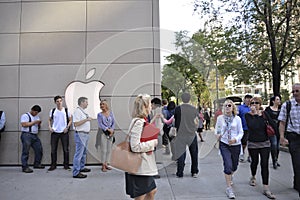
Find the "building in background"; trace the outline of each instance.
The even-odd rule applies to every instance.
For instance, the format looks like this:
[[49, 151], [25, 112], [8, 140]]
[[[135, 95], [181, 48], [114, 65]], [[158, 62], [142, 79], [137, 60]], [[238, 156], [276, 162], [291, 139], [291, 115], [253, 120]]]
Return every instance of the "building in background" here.
[[[49, 117], [49, 111], [53, 106], [53, 97], [57, 95], [64, 95], [67, 87], [74, 81], [84, 84], [83, 89], [79, 87], [74, 87], [74, 93], [79, 94], [89, 91], [90, 101], [96, 96], [107, 99], [116, 119], [116, 133], [117, 139], [123, 137], [130, 121], [131, 108], [132, 102], [136, 95], [140, 93], [147, 93], [153, 96], [160, 96], [161, 92], [160, 86], [161, 80], [159, 42], [159, 0], [124, 0], [120, 1], [110, 0], [76, 1], [62, 0], [54, 1], [32, 0], [1, 0], [0, 9], [0, 108], [5, 111], [7, 119], [6, 130], [2, 135], [2, 140], [0, 146], [0, 165], [19, 165], [21, 149], [20, 136], [20, 115], [30, 109], [32, 105], [39, 104], [42, 108], [41, 116], [42, 124], [40, 135], [44, 149], [44, 157], [43, 164], [50, 164], [50, 137], [47, 121]], [[92, 123], [91, 139], [87, 163], [99, 163], [99, 156], [94, 144], [96, 137], [97, 125], [96, 120]], [[90, 83], [97, 81], [101, 84], [101, 92], [90, 87]], [[70, 134], [70, 158], [74, 152], [73, 134]], [[58, 155], [58, 163], [62, 162], [62, 155]]]

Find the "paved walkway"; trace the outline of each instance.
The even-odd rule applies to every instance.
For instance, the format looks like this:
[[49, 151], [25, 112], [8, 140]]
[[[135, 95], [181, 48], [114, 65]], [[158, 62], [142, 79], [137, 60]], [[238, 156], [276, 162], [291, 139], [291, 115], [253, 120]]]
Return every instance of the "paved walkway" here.
[[[22, 173], [20, 167], [0, 167], [0, 200], [99, 200], [125, 200], [130, 198], [125, 195], [124, 182], [124, 172], [113, 170], [103, 174], [98, 166], [88, 166], [93, 170], [88, 175], [88, 179], [73, 179], [71, 171], [65, 171], [62, 167], [58, 167], [55, 171], [49, 172], [45, 169], [40, 170], [36, 170], [31, 174]], [[222, 162], [221, 158], [218, 154], [218, 150], [214, 146], [215, 141], [211, 132], [204, 133], [205, 143], [199, 142], [199, 164], [200, 172], [198, 178], [192, 178], [190, 174], [190, 159], [187, 155], [184, 178], [175, 178], [176, 164], [170, 160], [167, 156], [162, 155], [157, 157], [159, 170], [161, 178], [156, 180], [158, 191], [155, 199], [162, 200], [226, 200], [225, 189], [225, 182], [222, 170]], [[270, 189], [276, 195], [278, 200], [294, 200], [299, 199], [298, 194], [292, 187], [292, 170], [291, 166], [290, 155], [285, 152], [281, 152], [279, 161], [282, 166], [275, 170], [270, 166]], [[234, 177], [234, 189], [236, 193], [237, 199], [244, 200], [249, 199], [262, 200], [268, 199], [262, 193], [260, 170], [258, 172], [256, 188], [248, 185], [250, 174], [249, 162], [240, 164], [238, 170]]]

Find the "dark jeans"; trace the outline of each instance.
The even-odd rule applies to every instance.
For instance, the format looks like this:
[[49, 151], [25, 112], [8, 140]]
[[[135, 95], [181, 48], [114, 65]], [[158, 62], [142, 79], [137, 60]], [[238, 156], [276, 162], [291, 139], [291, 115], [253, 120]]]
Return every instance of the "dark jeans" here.
[[67, 133], [59, 133], [53, 132], [51, 135], [51, 164], [52, 166], [56, 166], [57, 162], [57, 151], [59, 139], [61, 140], [61, 142], [64, 154], [64, 160], [63, 164], [65, 167], [69, 166], [69, 134]]
[[205, 128], [206, 130], [210, 129], [210, 124], [211, 120], [209, 119], [204, 120], [206, 121], [205, 124]]
[[251, 171], [252, 176], [255, 176], [257, 171], [257, 167], [259, 162], [259, 155], [261, 160], [260, 162], [261, 168], [262, 181], [264, 185], [268, 185], [269, 177], [269, 163], [270, 147], [266, 147], [264, 148], [252, 149], [248, 149], [250, 156], [252, 160], [250, 165]]
[[279, 138], [275, 135], [271, 137], [269, 137], [271, 144], [271, 155], [273, 164], [275, 164], [276, 163], [278, 159], [279, 147]]
[[299, 193], [300, 196], [300, 135], [293, 133], [288, 133], [287, 136], [287, 138], [289, 142], [289, 151], [291, 155], [292, 162], [294, 174], [294, 187]]
[[[196, 135], [193, 141], [190, 145], [189, 148], [191, 159], [192, 164], [191, 165], [191, 173], [193, 174], [197, 174], [199, 172], [198, 167], [198, 148], [197, 137]], [[177, 159], [177, 171], [176, 175], [179, 177], [182, 177], [183, 175], [184, 167], [185, 165], [186, 151]]]
[[22, 146], [22, 153], [21, 157], [22, 167], [24, 169], [28, 167], [28, 163], [29, 153], [30, 147], [32, 147], [34, 151], [35, 155], [34, 162], [34, 166], [40, 165], [42, 160], [43, 152], [42, 145], [40, 140], [36, 134], [29, 133], [25, 132], [22, 132], [21, 136]]
[[164, 133], [162, 137], [162, 144], [166, 146], [170, 143], [168, 142], [171, 141], [171, 138], [169, 137], [170, 127], [169, 127], [165, 125], [163, 127], [163, 131]]
[[236, 171], [238, 166], [239, 161], [239, 157], [241, 149], [241, 145], [229, 145], [222, 142], [220, 142], [220, 151], [223, 159], [224, 173], [228, 175], [229, 175]]

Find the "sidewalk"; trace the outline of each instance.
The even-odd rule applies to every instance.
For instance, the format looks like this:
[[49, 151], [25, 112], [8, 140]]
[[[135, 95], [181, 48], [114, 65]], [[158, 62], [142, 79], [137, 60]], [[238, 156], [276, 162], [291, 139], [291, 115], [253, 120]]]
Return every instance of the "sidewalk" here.
[[[125, 194], [124, 173], [116, 170], [112, 170], [106, 173], [102, 172], [100, 166], [89, 166], [92, 170], [86, 179], [76, 179], [72, 178], [72, 172], [64, 170], [61, 166], [54, 171], [48, 172], [47, 169], [36, 170], [31, 174], [26, 174], [21, 172], [21, 167], [0, 167], [0, 175], [1, 179], [0, 188], [0, 200], [94, 200], [122, 200], [131, 199]], [[162, 200], [226, 200], [225, 189], [225, 181], [223, 173], [222, 160], [218, 153], [218, 149], [214, 148], [214, 140], [212, 136], [212, 132], [207, 132], [203, 134], [205, 142], [199, 142], [199, 166], [200, 172], [198, 178], [192, 178], [190, 174], [190, 157], [187, 155], [184, 178], [175, 178], [176, 166], [175, 162], [161, 161], [158, 165], [161, 178], [156, 180], [158, 191], [155, 199]], [[292, 172], [291, 161], [289, 153], [284, 152], [280, 152], [280, 156], [279, 161], [281, 165], [276, 171], [270, 166], [270, 189], [276, 195], [278, 200], [294, 200], [299, 199], [298, 194], [292, 187]], [[267, 198], [262, 193], [262, 188], [259, 166], [257, 174], [257, 186], [253, 187], [249, 186], [250, 168], [248, 163], [240, 163], [237, 173], [234, 176], [234, 183], [233, 187], [237, 197], [236, 199], [245, 200], [255, 199], [256, 200], [266, 200]], [[165, 157], [158, 157], [158, 161]]]

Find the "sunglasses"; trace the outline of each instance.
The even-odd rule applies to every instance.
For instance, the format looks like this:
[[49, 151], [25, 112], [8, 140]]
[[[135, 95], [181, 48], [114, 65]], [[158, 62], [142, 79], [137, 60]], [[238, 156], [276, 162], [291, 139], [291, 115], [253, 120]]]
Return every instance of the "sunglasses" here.
[[231, 104], [227, 104], [227, 105], [224, 106], [226, 107], [232, 107], [232, 105]]
[[252, 102], [250, 103], [251, 105], [256, 104], [261, 104], [258, 102]]
[[294, 93], [298, 93], [300, 91], [298, 90], [292, 90], [293, 95]]

